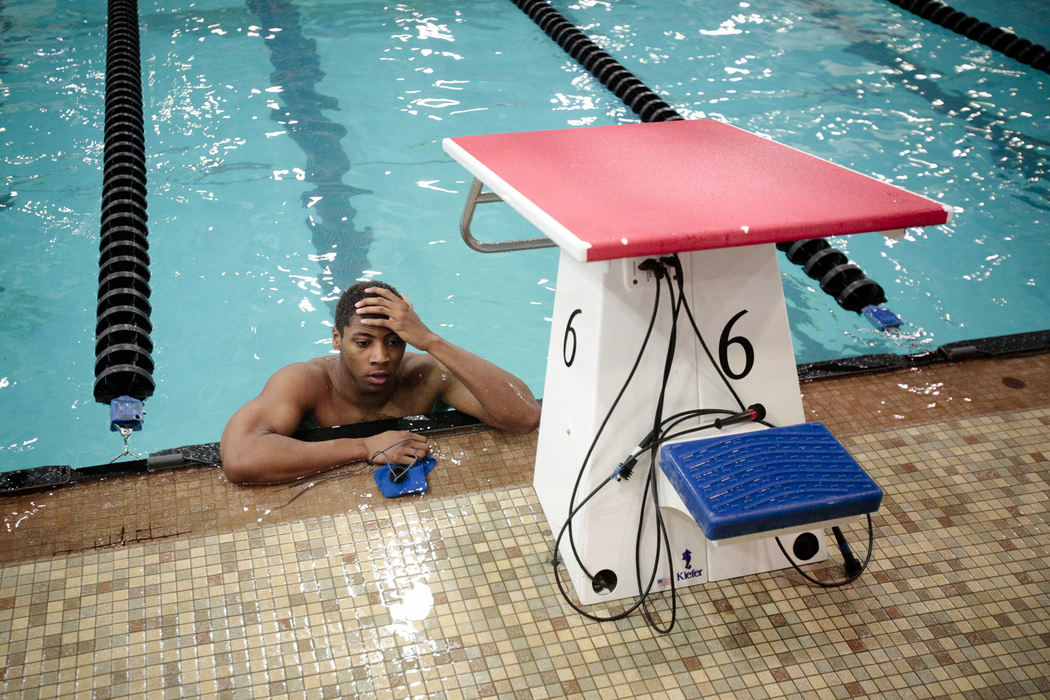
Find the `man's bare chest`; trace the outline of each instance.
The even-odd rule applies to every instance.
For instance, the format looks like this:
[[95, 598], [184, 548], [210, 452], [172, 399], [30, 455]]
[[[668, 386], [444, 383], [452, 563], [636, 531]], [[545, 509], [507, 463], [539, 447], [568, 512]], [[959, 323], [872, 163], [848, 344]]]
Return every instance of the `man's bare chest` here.
[[345, 425], [424, 414], [430, 412], [438, 396], [424, 387], [400, 387], [386, 400], [376, 405], [368, 406], [331, 393], [319, 402], [314, 412], [315, 417], [321, 426]]

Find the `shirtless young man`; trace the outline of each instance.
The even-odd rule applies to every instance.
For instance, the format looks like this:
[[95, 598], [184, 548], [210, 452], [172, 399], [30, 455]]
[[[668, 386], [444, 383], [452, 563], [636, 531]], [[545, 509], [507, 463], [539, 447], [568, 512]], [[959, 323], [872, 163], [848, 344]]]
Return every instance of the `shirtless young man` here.
[[[355, 284], [344, 292], [336, 308], [333, 348], [339, 353], [285, 366], [270, 378], [259, 395], [234, 413], [223, 433], [220, 446], [223, 470], [232, 483], [259, 484], [284, 482], [378, 455], [376, 461], [410, 464], [430, 450], [425, 436], [403, 431], [390, 431], [366, 438], [343, 438], [312, 443], [291, 438], [303, 420], [312, 418], [322, 427], [430, 413], [437, 399], [508, 433], [527, 433], [537, 428], [541, 409], [524, 382], [491, 363], [447, 341], [428, 329], [415, 313], [410, 302], [389, 285], [374, 281]], [[423, 352], [406, 352], [406, 343]]]

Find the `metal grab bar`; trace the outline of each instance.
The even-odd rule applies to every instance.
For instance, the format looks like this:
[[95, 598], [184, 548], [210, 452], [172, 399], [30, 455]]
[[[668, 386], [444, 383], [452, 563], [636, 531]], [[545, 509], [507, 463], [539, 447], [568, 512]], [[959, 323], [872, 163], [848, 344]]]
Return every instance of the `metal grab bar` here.
[[491, 253], [554, 247], [556, 244], [548, 238], [543, 237], [492, 242], [484, 242], [475, 238], [471, 232], [470, 227], [477, 204], [481, 203], [502, 202], [502, 198], [494, 192], [482, 192], [483, 183], [474, 177], [460, 222], [460, 230], [463, 240], [470, 248], [483, 253]]

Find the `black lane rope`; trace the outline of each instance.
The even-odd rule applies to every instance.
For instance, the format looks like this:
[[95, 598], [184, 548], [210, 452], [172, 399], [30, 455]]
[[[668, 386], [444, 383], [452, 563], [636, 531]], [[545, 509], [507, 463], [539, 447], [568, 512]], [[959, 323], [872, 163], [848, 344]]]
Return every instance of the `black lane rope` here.
[[836, 300], [842, 308], [855, 312], [859, 312], [868, 306], [886, 303], [886, 297], [882, 287], [865, 276], [864, 272], [856, 265], [848, 260], [846, 255], [829, 244], [825, 239], [816, 238], [787, 242], [780, 242], [776, 244], [777, 249], [784, 252], [789, 261], [802, 267], [805, 273], [818, 282], [821, 289]]
[[679, 114], [608, 53], [603, 50], [555, 9], [545, 0], [511, 0], [552, 39], [575, 60], [618, 97], [645, 122], [681, 120], [684, 118]]
[[889, 0], [892, 4], [986, 46], [1013, 59], [1042, 71], [1050, 73], [1050, 50], [1043, 46], [1022, 38], [1013, 33], [989, 24], [935, 0]]
[[150, 281], [147, 220], [145, 147], [143, 127], [137, 0], [110, 0], [108, 7], [103, 174], [96, 337], [94, 398], [100, 403], [109, 404], [117, 397], [129, 396], [140, 401], [152, 395], [154, 390], [150, 312]]
[[[618, 97], [644, 122], [654, 122], [680, 120], [684, 118], [615, 59], [598, 46], [545, 0], [511, 0], [552, 39], [575, 60]], [[835, 299], [841, 307], [859, 314], [866, 306], [882, 304], [887, 300], [884, 291], [879, 284], [868, 278], [858, 266], [848, 261], [845, 255], [831, 246], [826, 240], [818, 238], [797, 242], [807, 244], [797, 249], [793, 258], [789, 253], [789, 260], [804, 267], [810, 261], [805, 252], [821, 253], [829, 249], [836, 254], [836, 263], [827, 268], [821, 267], [820, 287]], [[787, 244], [778, 244], [777, 248], [787, 253]]]

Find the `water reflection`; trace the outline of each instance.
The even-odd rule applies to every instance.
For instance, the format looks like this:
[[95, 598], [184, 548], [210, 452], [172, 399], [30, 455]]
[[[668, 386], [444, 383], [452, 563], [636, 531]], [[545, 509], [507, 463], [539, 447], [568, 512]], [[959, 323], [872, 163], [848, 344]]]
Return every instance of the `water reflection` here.
[[[929, 397], [933, 399], [924, 406], [929, 409], [957, 400], [967, 403], [971, 402], [972, 398], [964, 396], [953, 396], [948, 394], [945, 382], [941, 381], [933, 381], [925, 382], [919, 381], [913, 382], [901, 381], [896, 384], [901, 389], [907, 392], [920, 397]], [[918, 379], [921, 369], [914, 368], [909, 371]], [[894, 418], [901, 419], [905, 417], [895, 414]]]
[[5, 514], [4, 519], [4, 525], [7, 532], [12, 532], [28, 519], [35, 515], [41, 510], [47, 506], [47, 504], [30, 501], [28, 505], [21, 509]]
[[434, 608], [435, 599], [431, 588], [423, 581], [422, 577], [418, 577], [411, 582], [411, 588], [389, 593], [390, 599], [385, 596], [381, 599], [382, 603], [387, 609], [392, 620], [389, 626], [390, 631], [409, 640], [414, 640], [423, 629], [417, 629], [415, 623], [425, 620]]

